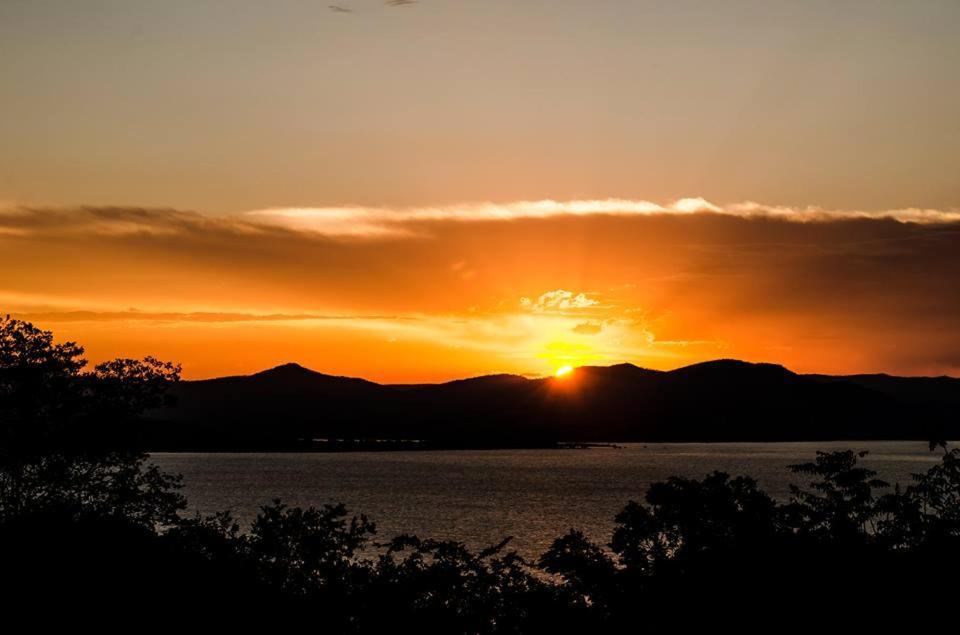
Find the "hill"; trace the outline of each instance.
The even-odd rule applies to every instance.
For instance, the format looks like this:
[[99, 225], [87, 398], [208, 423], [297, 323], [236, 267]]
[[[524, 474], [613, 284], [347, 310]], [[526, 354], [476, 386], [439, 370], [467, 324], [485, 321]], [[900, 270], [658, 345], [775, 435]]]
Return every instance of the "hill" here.
[[433, 447], [478, 447], [541, 446], [558, 441], [585, 442], [638, 441], [772, 441], [850, 439], [923, 439], [956, 436], [960, 429], [954, 415], [960, 402], [960, 380], [946, 377], [924, 378], [877, 375], [834, 376], [797, 374], [779, 365], [717, 360], [661, 372], [626, 364], [578, 368], [569, 378], [529, 378], [513, 375], [483, 376], [438, 384], [386, 385], [355, 378], [331, 376], [290, 363], [252, 375], [183, 382], [174, 389], [176, 406], [153, 412], [145, 433], [151, 449], [308, 449], [329, 444], [330, 439], [388, 440], [421, 440]]

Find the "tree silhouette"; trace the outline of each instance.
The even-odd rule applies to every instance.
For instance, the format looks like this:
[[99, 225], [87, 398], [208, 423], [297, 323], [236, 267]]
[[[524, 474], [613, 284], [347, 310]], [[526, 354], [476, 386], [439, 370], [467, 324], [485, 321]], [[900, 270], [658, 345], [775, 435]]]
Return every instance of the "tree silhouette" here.
[[674, 566], [703, 552], [721, 549], [734, 549], [748, 544], [768, 541], [776, 532], [776, 503], [758, 487], [756, 481], [748, 477], [731, 478], [723, 472], [715, 472], [702, 480], [672, 477], [665, 482], [652, 484], [646, 494], [647, 507], [631, 501], [616, 518], [618, 524], [611, 545], [625, 566], [639, 573], [655, 576], [664, 566]]
[[135, 446], [135, 418], [145, 409], [161, 404], [167, 387], [179, 379], [179, 367], [150, 358], [142, 360], [121, 359], [97, 365], [92, 371], [84, 372], [83, 348], [72, 342], [56, 344], [51, 333], [7, 316], [0, 321], [0, 432], [3, 440], [0, 456], [0, 515], [7, 516], [57, 508], [61, 513], [112, 514], [146, 526], [176, 522], [177, 513], [186, 503], [176, 492], [180, 480], [146, 464], [146, 455]]
[[792, 501], [785, 510], [792, 526], [798, 531], [809, 535], [843, 541], [851, 541], [863, 538], [877, 529], [874, 522], [877, 512], [874, 490], [889, 487], [889, 483], [876, 478], [876, 472], [858, 465], [858, 460], [868, 454], [864, 451], [858, 452], [847, 450], [834, 452], [817, 452], [815, 462], [788, 466], [794, 473], [814, 476], [819, 479], [810, 483], [807, 489], [791, 484]]

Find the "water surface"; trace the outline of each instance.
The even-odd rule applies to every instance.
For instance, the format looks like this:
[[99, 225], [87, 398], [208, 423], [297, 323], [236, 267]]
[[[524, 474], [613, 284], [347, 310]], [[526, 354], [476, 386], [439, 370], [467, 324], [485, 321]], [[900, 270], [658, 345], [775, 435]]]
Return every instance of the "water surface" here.
[[291, 505], [304, 506], [343, 502], [354, 512], [365, 514], [377, 523], [381, 539], [403, 532], [432, 538], [460, 540], [475, 548], [491, 545], [506, 536], [514, 536], [513, 546], [528, 557], [541, 554], [554, 538], [574, 527], [605, 544], [609, 539], [615, 514], [631, 499], [640, 500], [649, 484], [674, 475], [701, 477], [714, 470], [754, 476], [771, 495], [786, 500], [789, 483], [803, 480], [787, 471], [786, 465], [812, 460], [817, 449], [869, 449], [865, 463], [890, 482], [909, 483], [909, 474], [928, 469], [940, 457], [921, 442], [817, 442], [803, 443], [629, 444], [619, 449], [601, 448], [582, 450], [417, 451], [329, 453], [157, 453], [151, 459], [166, 470], [182, 474], [191, 509], [205, 513], [228, 509], [246, 526], [260, 507], [276, 497]]

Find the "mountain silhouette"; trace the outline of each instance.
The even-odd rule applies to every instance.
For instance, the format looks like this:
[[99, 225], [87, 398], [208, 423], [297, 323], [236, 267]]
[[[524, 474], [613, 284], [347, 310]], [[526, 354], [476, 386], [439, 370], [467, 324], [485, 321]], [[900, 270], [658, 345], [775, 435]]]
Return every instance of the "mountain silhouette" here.
[[174, 388], [175, 406], [153, 412], [144, 431], [151, 449], [309, 449], [332, 439], [369, 440], [418, 440], [435, 447], [482, 447], [539, 446], [559, 442], [674, 441], [774, 441], [850, 439], [913, 439], [948, 438], [960, 432], [954, 414], [960, 401], [960, 380], [952, 378], [895, 377], [886, 375], [799, 375], [779, 365], [718, 359], [669, 371], [655, 371], [630, 364], [579, 367], [570, 377], [528, 378], [516, 375], [490, 375], [434, 384], [381, 384], [361, 379], [323, 374], [291, 363], [250, 375], [182, 382]]

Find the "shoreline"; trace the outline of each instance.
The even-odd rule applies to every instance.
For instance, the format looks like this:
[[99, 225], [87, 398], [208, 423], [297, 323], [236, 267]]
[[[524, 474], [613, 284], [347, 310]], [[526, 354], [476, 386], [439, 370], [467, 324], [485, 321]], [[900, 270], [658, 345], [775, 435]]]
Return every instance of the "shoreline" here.
[[[411, 440], [396, 442], [385, 440], [370, 442], [342, 442], [310, 447], [288, 445], [255, 447], [221, 447], [215, 448], [191, 446], [143, 450], [148, 454], [202, 453], [207, 454], [333, 454], [371, 452], [427, 452], [452, 451], [555, 450], [620, 450], [630, 445], [667, 445], [786, 444], [848, 443], [852, 445], [860, 443], [909, 442], [928, 444], [930, 440], [914, 438], [908, 439], [896, 438], [849, 439], [837, 438], [833, 439], [793, 439], [789, 440], [749, 439], [723, 440], [670, 440], [599, 442], [555, 442], [540, 444], [477, 445], [473, 446], [434, 444], [424, 441]], [[948, 444], [955, 445], [960, 441], [948, 441]]]

